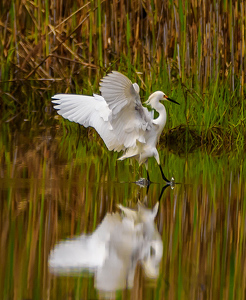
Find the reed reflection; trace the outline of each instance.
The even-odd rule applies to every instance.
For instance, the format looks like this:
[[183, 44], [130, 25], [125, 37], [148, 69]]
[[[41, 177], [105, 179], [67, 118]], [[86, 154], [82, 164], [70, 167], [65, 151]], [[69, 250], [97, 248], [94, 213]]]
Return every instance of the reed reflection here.
[[139, 202], [136, 209], [131, 209], [118, 204], [118, 206], [121, 212], [109, 213], [106, 215], [101, 223], [91, 235], [82, 235], [77, 238], [60, 242], [54, 248], [50, 253], [49, 262], [50, 273], [72, 275], [80, 274], [86, 270], [94, 273], [95, 277], [95, 288], [103, 292], [115, 291], [121, 289], [133, 287], [135, 270], [138, 262], [142, 265], [145, 275], [149, 278], [156, 279], [159, 274], [159, 266], [163, 253], [163, 246], [161, 237], [155, 225], [154, 220], [158, 212], [159, 202], [157, 202], [153, 209], [147, 209], [143, 204]]

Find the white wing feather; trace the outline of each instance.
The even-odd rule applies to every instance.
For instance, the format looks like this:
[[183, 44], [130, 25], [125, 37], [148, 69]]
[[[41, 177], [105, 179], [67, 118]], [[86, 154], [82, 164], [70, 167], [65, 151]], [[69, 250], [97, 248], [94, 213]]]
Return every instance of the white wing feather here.
[[103, 96], [95, 95], [91, 96], [68, 94], [58, 94], [52, 97], [52, 102], [57, 105], [53, 107], [58, 110], [58, 114], [69, 120], [80, 124], [86, 127], [90, 126], [94, 127], [105, 143], [109, 150], [119, 151], [131, 148], [135, 148], [133, 155], [135, 155], [136, 149], [136, 145], [140, 143], [145, 144], [146, 142], [145, 137], [146, 131], [150, 131], [153, 126], [153, 118], [148, 110], [142, 106], [139, 95], [139, 86], [135, 83], [133, 84], [128, 78], [119, 72], [114, 71], [102, 79], [100, 85], [100, 90]]
[[132, 84], [132, 82], [125, 76], [118, 72], [114, 71], [110, 73], [101, 80], [100, 86], [100, 90], [103, 97], [112, 111], [112, 115], [111, 124], [115, 133], [119, 140], [123, 141], [125, 148], [135, 147], [138, 140], [141, 143], [145, 143], [145, 139], [144, 137], [146, 130], [150, 130], [152, 126], [152, 119], [147, 109], [143, 107], [140, 100], [139, 91], [139, 87], [136, 83]]
[[134, 108], [136, 99], [138, 101], [139, 95], [134, 88], [131, 81], [125, 76], [118, 72], [114, 71], [110, 73], [103, 78], [100, 83], [100, 90], [103, 97], [108, 104], [110, 109], [111, 109], [114, 116], [118, 114], [125, 106], [130, 105]]
[[115, 135], [109, 120], [111, 113], [111, 111], [108, 106], [104, 99], [100, 95], [89, 96], [69, 94], [57, 94], [52, 97], [52, 101], [55, 105], [54, 108], [57, 109], [58, 114], [69, 120], [80, 124], [86, 127], [90, 126], [96, 129], [96, 130], [101, 137], [110, 151], [116, 148], [121, 150], [125, 147], [122, 143], [120, 144]]

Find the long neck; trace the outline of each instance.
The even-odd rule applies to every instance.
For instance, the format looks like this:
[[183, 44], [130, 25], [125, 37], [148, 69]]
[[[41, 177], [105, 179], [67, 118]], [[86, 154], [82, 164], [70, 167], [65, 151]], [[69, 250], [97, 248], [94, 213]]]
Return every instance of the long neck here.
[[159, 115], [156, 119], [155, 118], [153, 123], [157, 125], [159, 125], [158, 131], [160, 135], [166, 123], [166, 120], [167, 116], [165, 107], [159, 102], [155, 105], [154, 109], [159, 113]]

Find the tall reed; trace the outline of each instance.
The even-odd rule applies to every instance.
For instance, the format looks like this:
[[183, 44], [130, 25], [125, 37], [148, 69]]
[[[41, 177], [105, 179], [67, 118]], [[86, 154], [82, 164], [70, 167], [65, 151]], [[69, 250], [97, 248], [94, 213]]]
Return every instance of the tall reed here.
[[[140, 65], [134, 67], [147, 72], [156, 70], [163, 57], [165, 61], [174, 65], [183, 81], [198, 74], [202, 85], [209, 81], [213, 80], [216, 75], [222, 78], [230, 76], [231, 87], [235, 90], [235, 80], [237, 76], [242, 90], [244, 86], [245, 62], [245, 6], [243, 1], [203, 1], [199, 2], [178, 0], [165, 2], [147, 1], [117, 1], [102, 0], [87, 2], [80, 0], [74, 6], [72, 1], [61, 2], [51, 1], [41, 1], [29, 2], [21, 1], [12, 1], [7, 5], [1, 4], [1, 26], [0, 34], [2, 46], [1, 61], [6, 64], [9, 51], [14, 51], [14, 55], [10, 62], [13, 66], [15, 79], [30, 79], [30, 72], [36, 67], [32, 74], [35, 79], [45, 75], [45, 79], [60, 77], [59, 65], [65, 66], [69, 64], [65, 59], [80, 57], [79, 63], [92, 68], [99, 68], [104, 59], [110, 62], [129, 52], [131, 60], [139, 54], [142, 58]], [[89, 65], [89, 59], [94, 61], [94, 65]], [[47, 76], [51, 70], [54, 76]], [[49, 56], [51, 58], [50, 63], [46, 62]], [[72, 17], [76, 17], [76, 22], [73, 22]], [[87, 54], [82, 58], [81, 53]], [[76, 46], [73, 50], [73, 42]]]
[[[164, 89], [184, 102], [190, 118], [183, 115], [179, 119], [182, 123], [203, 126], [210, 128], [215, 125], [221, 125], [212, 120], [215, 111], [225, 103], [227, 104], [222, 114], [232, 115], [234, 110], [237, 115], [234, 126], [244, 121], [245, 67], [245, 38], [246, 6], [243, 1], [228, 0], [222, 1], [169, 0], [165, 2], [148, 0], [118, 1], [98, 0], [87, 2], [82, 0], [61, 2], [36, 0], [35, 2], [20, 0], [0, 3], [0, 61], [1, 65], [0, 86], [2, 113], [4, 120], [10, 120], [20, 112], [25, 112], [28, 106], [28, 113], [43, 109], [49, 102], [49, 98], [56, 90], [61, 92], [82, 92], [87, 93], [98, 92], [98, 83], [100, 78], [111, 69], [118, 69], [140, 83], [141, 87], [147, 94], [155, 89]], [[192, 113], [202, 115], [203, 110], [210, 113], [201, 120], [195, 118]], [[174, 115], [178, 111], [174, 108]], [[199, 113], [197, 107], [201, 107]]]

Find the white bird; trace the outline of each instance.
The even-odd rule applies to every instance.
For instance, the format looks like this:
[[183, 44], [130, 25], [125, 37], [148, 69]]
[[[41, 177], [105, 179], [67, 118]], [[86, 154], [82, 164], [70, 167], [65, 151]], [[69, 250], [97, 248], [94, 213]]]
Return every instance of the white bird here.
[[161, 91], [157, 91], [150, 95], [148, 99], [145, 103], [160, 114], [155, 120], [153, 112], [149, 112], [147, 108], [142, 106], [139, 94], [139, 87], [137, 83], [133, 84], [127, 77], [117, 71], [113, 71], [104, 77], [100, 83], [100, 91], [102, 96], [95, 94], [92, 96], [69, 94], [57, 94], [52, 97], [52, 102], [57, 105], [53, 106], [57, 110], [58, 114], [69, 120], [80, 124], [86, 127], [91, 126], [96, 130], [103, 140], [109, 150], [120, 151], [124, 151], [124, 154], [118, 159], [121, 160], [132, 157], [138, 161], [140, 165], [144, 163], [146, 167], [148, 181], [150, 183], [148, 169], [148, 158], [155, 157], [161, 171], [162, 177], [166, 182], [170, 182], [165, 176], [162, 169], [158, 152], [156, 146], [166, 122], [167, 116], [165, 106], [159, 102], [162, 100], [168, 100], [177, 104], [179, 103], [169, 98]]
[[154, 220], [158, 212], [159, 202], [157, 202], [153, 209], [149, 209], [139, 202], [135, 210], [119, 205], [118, 206], [123, 213], [107, 213], [103, 220], [92, 234], [78, 236], [80, 237], [58, 242], [50, 252], [48, 264], [50, 272], [56, 274], [72, 275], [79, 274], [86, 270], [95, 273], [95, 286], [98, 290], [106, 292], [133, 287], [135, 270], [138, 262], [140, 262], [147, 277], [154, 279], [159, 276], [159, 267], [163, 253], [163, 242], [155, 224]]

